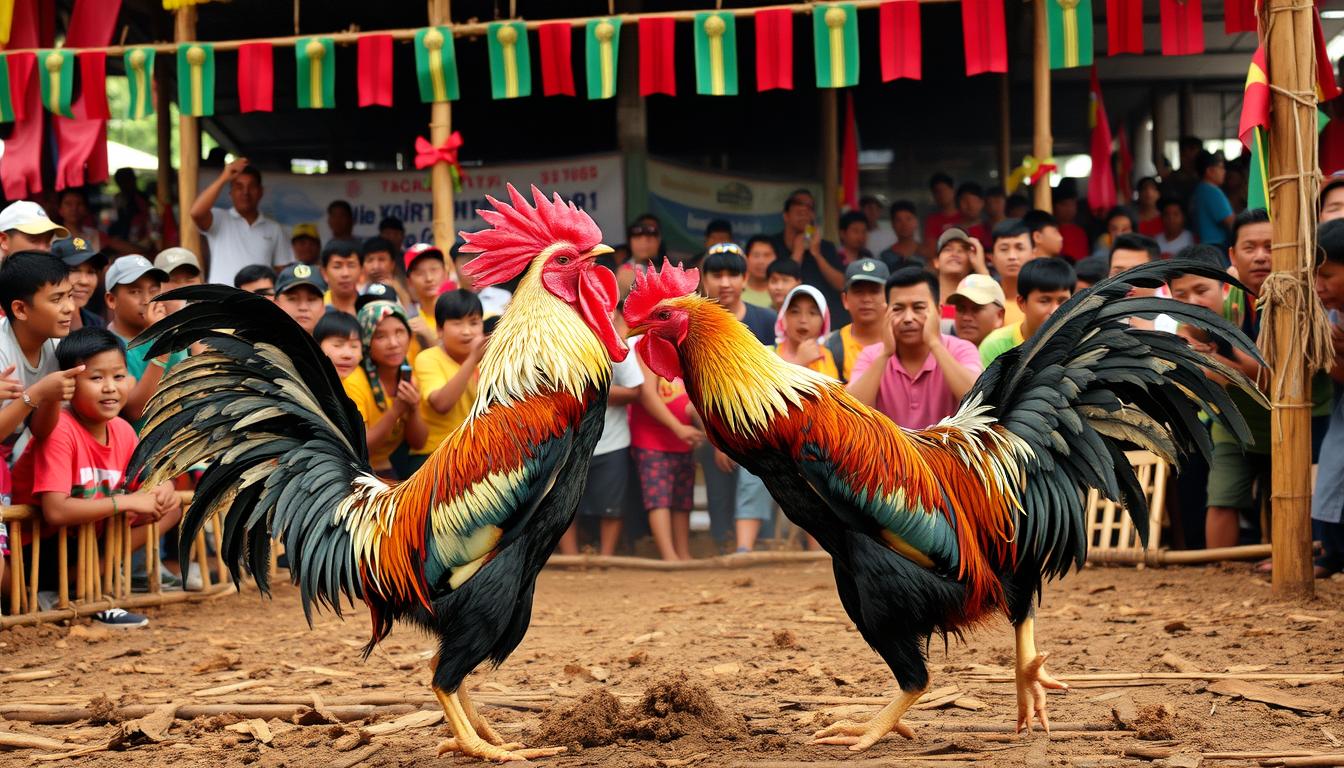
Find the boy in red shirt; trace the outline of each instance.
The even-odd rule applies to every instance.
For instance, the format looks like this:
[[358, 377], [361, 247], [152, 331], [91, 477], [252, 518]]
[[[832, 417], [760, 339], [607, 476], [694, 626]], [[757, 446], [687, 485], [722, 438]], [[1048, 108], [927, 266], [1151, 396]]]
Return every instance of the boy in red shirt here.
[[[14, 467], [15, 502], [40, 506], [44, 524], [43, 537], [53, 537], [58, 527], [99, 523], [122, 512], [130, 515], [133, 549], [145, 546], [149, 522], [158, 522], [165, 530], [179, 522], [182, 508], [171, 482], [164, 482], [150, 491], [127, 493], [124, 471], [138, 442], [133, 427], [118, 415], [135, 383], [127, 370], [125, 351], [121, 341], [109, 330], [88, 327], [73, 332], [56, 347], [57, 360], [62, 371], [84, 366], [75, 379], [75, 392], [51, 433], [30, 446]], [[95, 614], [94, 619], [110, 628], [132, 628], [146, 626], [147, 618], [117, 608]], [[41, 582], [54, 581], [57, 559], [55, 540], [42, 547]]]

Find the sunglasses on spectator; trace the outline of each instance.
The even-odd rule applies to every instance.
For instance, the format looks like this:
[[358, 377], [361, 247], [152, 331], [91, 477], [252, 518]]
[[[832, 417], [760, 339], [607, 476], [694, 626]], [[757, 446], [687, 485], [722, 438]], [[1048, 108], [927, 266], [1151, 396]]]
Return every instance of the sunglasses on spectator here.
[[642, 226], [638, 226], [630, 229], [630, 237], [643, 236], [656, 236], [660, 235], [658, 227]]
[[712, 255], [724, 253], [732, 253], [745, 258], [745, 255], [741, 247], [732, 242], [726, 242], [722, 243], [717, 243], [709, 247], [707, 251], [707, 255]]

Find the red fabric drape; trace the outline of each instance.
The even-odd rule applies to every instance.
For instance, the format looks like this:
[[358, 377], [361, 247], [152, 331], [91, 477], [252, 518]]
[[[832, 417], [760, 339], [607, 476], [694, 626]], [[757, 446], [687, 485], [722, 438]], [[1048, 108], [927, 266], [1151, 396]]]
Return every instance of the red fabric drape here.
[[[56, 189], [102, 182], [108, 178], [106, 135], [106, 121], [102, 119], [73, 119], [56, 116], [55, 121], [58, 159]], [[67, 31], [65, 45], [69, 47], [101, 47], [110, 43], [121, 4], [120, 0], [76, 0]], [[85, 88], [74, 103], [73, 112], [77, 115], [88, 115], [86, 103], [90, 95]]]
[[915, 0], [897, 0], [880, 5], [879, 13], [880, 39], [879, 44], [883, 82], [904, 78], [919, 80], [922, 75], [921, 59], [922, 55], [921, 43], [920, 4]]
[[1225, 0], [1225, 33], [1231, 35], [1243, 32], [1257, 32], [1257, 20], [1255, 10], [1256, 0]]
[[1144, 53], [1143, 29], [1143, 0], [1106, 0], [1108, 43], [1108, 55], [1113, 56], [1127, 53], [1140, 54]]
[[841, 166], [842, 204], [852, 210], [859, 209], [859, 182], [858, 139], [852, 89], [846, 89], [846, 112], [841, 157]]
[[84, 117], [88, 119], [105, 120], [109, 118], [110, 114], [106, 96], [106, 53], [102, 51], [89, 51], [78, 54], [81, 81], [80, 85], [84, 110]]
[[788, 9], [758, 10], [754, 15], [757, 87], [758, 91], [776, 89], [793, 90], [792, 12]]
[[572, 33], [571, 26], [564, 22], [542, 24], [538, 29], [543, 90], [545, 96], [567, 95], [575, 97], [576, 91], [571, 55]]
[[240, 112], [273, 112], [274, 81], [273, 66], [273, 46], [268, 43], [249, 43], [238, 47], [238, 85]]
[[1205, 47], [1201, 0], [1160, 0], [1160, 18], [1162, 45], [1162, 54], [1167, 56], [1200, 54], [1204, 52]]
[[368, 35], [360, 38], [357, 45], [358, 100], [360, 107], [373, 106], [393, 107], [393, 41], [391, 35]]
[[[35, 77], [35, 58], [26, 56], [17, 58], [27, 62], [18, 66], [23, 72], [16, 72], [17, 61], [10, 59], [12, 93], [16, 100], [22, 99], [22, 107], [16, 103], [16, 112], [22, 108], [27, 119], [16, 120], [11, 134], [5, 142], [4, 154], [0, 161], [0, 178], [6, 199], [17, 200], [42, 192], [41, 157], [46, 112], [41, 105], [40, 89]], [[9, 48], [33, 48], [46, 47], [52, 44], [52, 24], [44, 23], [38, 0], [15, 0], [11, 28]], [[42, 4], [48, 17], [54, 10], [54, 4]], [[23, 80], [15, 80], [16, 74], [22, 76]]]
[[1007, 69], [1006, 29], [1004, 11], [1004, 0], [964, 0], [961, 4], [966, 67], [966, 74], [970, 76], [988, 72], [1005, 73]]
[[675, 20], [668, 18], [643, 18], [638, 21], [640, 77], [640, 92], [642, 96], [657, 94], [676, 95], [676, 80], [674, 46], [675, 38]]

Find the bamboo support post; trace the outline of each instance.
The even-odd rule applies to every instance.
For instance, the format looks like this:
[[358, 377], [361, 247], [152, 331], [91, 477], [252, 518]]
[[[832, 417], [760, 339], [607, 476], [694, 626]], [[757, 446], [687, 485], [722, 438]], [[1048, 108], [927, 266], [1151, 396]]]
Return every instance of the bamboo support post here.
[[10, 535], [9, 545], [11, 550], [10, 569], [10, 610], [14, 613], [23, 613], [27, 607], [23, 605], [24, 589], [24, 569], [23, 554], [22, 521], [17, 521], [12, 525], [13, 529]]
[[1149, 550], [1129, 549], [1111, 550], [1093, 549], [1088, 552], [1088, 562], [1094, 564], [1131, 565], [1143, 564], [1154, 567], [1168, 565], [1190, 565], [1239, 560], [1257, 560], [1270, 556], [1272, 548], [1267, 544], [1258, 544], [1196, 550]]
[[[168, 76], [168, 68], [164, 66], [157, 66], [154, 72], [155, 91], [154, 98], [156, 129], [156, 153], [158, 161], [155, 202], [162, 216], [166, 218], [172, 207], [172, 175], [171, 118], [169, 107], [170, 82]], [[188, 209], [181, 209], [178, 215], [179, 227], [183, 226], [180, 219], [189, 219]], [[166, 248], [177, 243], [161, 242], [159, 247]]]
[[[195, 253], [201, 254], [201, 234], [188, 213], [198, 193], [198, 176], [200, 157], [200, 139], [198, 118], [187, 114], [188, 110], [179, 105], [179, 165], [178, 184], [180, 245]], [[189, 4], [175, 10], [175, 41], [179, 43], [196, 40], [196, 7]], [[186, 73], [178, 73], [178, 77], [183, 77]]]
[[39, 590], [39, 582], [41, 551], [41, 521], [35, 515], [31, 523], [31, 551], [32, 561], [29, 567], [29, 600], [27, 604], [27, 610], [34, 611], [38, 610], [37, 594]]
[[1269, 0], [1266, 34], [1271, 105], [1268, 150], [1269, 201], [1273, 230], [1272, 273], [1260, 293], [1265, 302], [1263, 322], [1272, 325], [1273, 348], [1264, 349], [1272, 368], [1271, 403], [1273, 590], [1277, 598], [1310, 598], [1314, 593], [1310, 512], [1311, 486], [1311, 376], [1303, 337], [1311, 333], [1308, 302], [1317, 302], [1308, 282], [1314, 265], [1317, 135], [1316, 79], [1312, 7], [1293, 0]]
[[[432, 228], [435, 245], [446, 252], [455, 242], [452, 180], [450, 167], [447, 163], [439, 162], [431, 166]], [[431, 104], [430, 141], [436, 147], [441, 146], [451, 136], [451, 101], [442, 101]], [[431, 26], [446, 26], [451, 24], [449, 0], [428, 0], [428, 21]]]
[[[1043, 163], [1053, 156], [1053, 141], [1051, 129], [1051, 79], [1049, 61], [1048, 23], [1046, 13], [1046, 0], [1032, 0], [1034, 30], [1033, 53], [1033, 92], [1034, 96], [1033, 123], [1033, 156]], [[1040, 182], [1032, 185], [1034, 207], [1048, 212], [1053, 210], [1051, 189], [1048, 174], [1042, 176]]]
[[818, 97], [821, 101], [820, 118], [820, 157], [822, 165], [823, 192], [816, 198], [820, 209], [816, 212], [819, 216], [817, 223], [826, 237], [837, 243], [839, 234], [840, 160], [839, 144], [840, 140], [838, 96], [839, 89], [834, 88], [819, 89]]
[[196, 592], [176, 591], [133, 595], [117, 600], [99, 599], [77, 604], [55, 609], [12, 616], [0, 616], [0, 630], [12, 627], [75, 619], [93, 614], [114, 607], [129, 609], [156, 607], [184, 602], [195, 602], [237, 592], [232, 584], [217, 585], [208, 592]]
[[157, 522], [151, 522], [147, 527], [145, 550], [145, 564], [149, 593], [158, 593], [161, 588], [159, 551], [160, 541], [159, 528]]

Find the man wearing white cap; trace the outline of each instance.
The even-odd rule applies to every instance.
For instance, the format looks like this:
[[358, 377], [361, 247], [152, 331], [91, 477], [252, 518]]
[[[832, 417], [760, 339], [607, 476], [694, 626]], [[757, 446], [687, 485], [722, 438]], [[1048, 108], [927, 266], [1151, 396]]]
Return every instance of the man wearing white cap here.
[[[199, 258], [191, 250], [181, 247], [171, 247], [159, 252], [152, 265], [168, 275], [162, 286], [162, 291], [166, 292], [183, 286], [204, 284], [204, 277]], [[164, 301], [168, 315], [176, 312], [186, 304], [182, 300]]]
[[53, 239], [66, 238], [70, 236], [69, 230], [51, 221], [42, 207], [33, 201], [20, 200], [10, 204], [0, 212], [0, 262], [11, 253], [22, 251], [50, 251]]
[[947, 303], [955, 308], [955, 331], [957, 337], [970, 342], [978, 347], [986, 336], [1003, 325], [1005, 310], [1005, 297], [1001, 286], [988, 275], [970, 274], [960, 282], [955, 293], [948, 297]]

